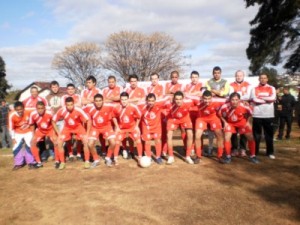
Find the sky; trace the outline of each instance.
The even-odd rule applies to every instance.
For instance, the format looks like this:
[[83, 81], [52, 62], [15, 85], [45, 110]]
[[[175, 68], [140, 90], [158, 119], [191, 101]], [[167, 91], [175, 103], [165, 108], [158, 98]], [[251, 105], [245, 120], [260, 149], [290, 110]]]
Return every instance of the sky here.
[[63, 51], [65, 47], [84, 41], [90, 41], [103, 45], [110, 34], [126, 30], [148, 33], [163, 32], [170, 35], [184, 47], [185, 64], [183, 77], [187, 77], [192, 70], [198, 70], [201, 77], [211, 77], [213, 66], [221, 66], [224, 78], [234, 76], [235, 71], [240, 69], [248, 73], [249, 62], [245, 51], [248, 45], [250, 38], [249, 32], [250, 28], [249, 22], [255, 17], [258, 7], [245, 8], [245, 2], [241, 0], [232, 0], [228, 1], [220, 0], [163, 0], [48, 0], [12, 0], [0, 2], [0, 53], [6, 64], [6, 80], [13, 85], [13, 89], [21, 89], [35, 81], [47, 81], [58, 80], [63, 87], [68, 81], [58, 75], [57, 71], [50, 67], [55, 54]]

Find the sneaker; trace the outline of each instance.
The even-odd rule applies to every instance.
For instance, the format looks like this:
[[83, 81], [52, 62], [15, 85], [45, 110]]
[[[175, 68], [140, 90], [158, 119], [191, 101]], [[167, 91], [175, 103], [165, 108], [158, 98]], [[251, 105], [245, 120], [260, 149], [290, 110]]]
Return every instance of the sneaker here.
[[69, 161], [72, 162], [74, 162], [75, 158], [74, 155], [70, 155], [69, 157]]
[[30, 163], [32, 164], [28, 164], [30, 170], [31, 169], [39, 169], [40, 167], [39, 168], [38, 163]]
[[219, 161], [220, 163], [225, 164], [230, 164], [231, 162], [231, 157], [226, 156], [224, 159], [220, 158]]
[[127, 150], [123, 150], [122, 153], [122, 155], [124, 159], [128, 159], [128, 154]]
[[55, 162], [54, 166], [56, 170], [57, 169], [58, 169], [60, 165], [60, 162]]
[[39, 168], [43, 167], [43, 165], [40, 161], [40, 163], [38, 163], [35, 165]]
[[271, 159], [275, 159], [276, 157], [272, 154], [271, 154], [267, 156]]
[[175, 161], [173, 156], [169, 156], [168, 161], [167, 159], [167, 164], [170, 165], [172, 165]]
[[167, 160], [168, 156], [167, 158], [167, 153], [166, 152], [162, 152], [162, 158], [166, 159]]
[[200, 159], [197, 155], [197, 157], [193, 159], [194, 163], [195, 164], [199, 164], [201, 160], [201, 157]]
[[15, 165], [12, 170], [15, 171], [20, 169], [24, 166], [22, 165]]
[[82, 161], [81, 155], [79, 154], [76, 155], [76, 160], [78, 161]]
[[112, 160], [109, 158], [105, 158], [105, 164], [109, 167], [113, 166], [112, 165]]
[[62, 170], [66, 168], [66, 167], [65, 163], [60, 163], [59, 168], [57, 169]]
[[247, 157], [246, 150], [242, 149], [240, 153], [240, 157]]
[[259, 162], [256, 156], [252, 156], [254, 157], [250, 157], [250, 161], [255, 164], [258, 164]]
[[239, 156], [239, 152], [235, 149], [234, 149], [231, 154], [231, 156], [235, 157]]
[[163, 161], [161, 157], [160, 157], [156, 159], [156, 163], [160, 165], [164, 164], [163, 163]]
[[89, 169], [91, 166], [89, 161], [85, 161], [84, 163], [84, 167], [85, 169]]
[[194, 162], [191, 158], [190, 156], [189, 156], [185, 158], [185, 161], [189, 164], [194, 164]]
[[100, 165], [100, 161], [95, 161], [91, 164], [91, 168], [94, 168]]

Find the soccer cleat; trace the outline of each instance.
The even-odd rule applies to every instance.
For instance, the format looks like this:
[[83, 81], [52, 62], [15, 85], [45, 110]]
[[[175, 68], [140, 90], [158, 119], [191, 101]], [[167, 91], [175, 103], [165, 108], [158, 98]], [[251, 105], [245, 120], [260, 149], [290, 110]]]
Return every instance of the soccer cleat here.
[[223, 159], [221, 157], [219, 160], [220, 163], [225, 164], [230, 164], [231, 162], [231, 157], [227, 156]]
[[35, 165], [39, 168], [43, 167], [43, 164], [42, 163], [38, 163]]
[[94, 168], [100, 165], [100, 161], [95, 161], [91, 164], [91, 168]]
[[84, 167], [85, 169], [89, 169], [91, 166], [89, 161], [85, 161], [84, 163]]
[[167, 160], [168, 156], [167, 158], [167, 153], [166, 152], [162, 152], [162, 156], [161, 157], [166, 160]]
[[240, 157], [247, 157], [246, 150], [242, 149], [240, 153]]
[[239, 152], [235, 149], [234, 149], [231, 154], [231, 156], [235, 157], [239, 156]]
[[72, 162], [74, 162], [75, 158], [74, 155], [70, 155], [69, 157], [69, 161]]
[[189, 164], [194, 164], [194, 162], [191, 158], [190, 156], [189, 156], [185, 158], [185, 161]]
[[109, 158], [105, 158], [105, 164], [109, 167], [113, 166], [112, 165], [112, 160]]
[[56, 170], [57, 169], [58, 169], [60, 165], [60, 162], [55, 162], [54, 166]]
[[193, 159], [194, 163], [195, 164], [199, 164], [201, 160], [201, 157], [200, 159], [197, 155], [197, 157]]
[[37, 163], [30, 163], [32, 164], [28, 164], [30, 170], [31, 169], [38, 169], [41, 167], [37, 165], [39, 164]]
[[271, 159], [275, 159], [276, 157], [272, 154], [271, 154], [267, 156]]
[[65, 169], [66, 167], [65, 163], [62, 162], [62, 164], [61, 162], [58, 169], [61, 170]]
[[122, 152], [122, 155], [124, 159], [128, 159], [128, 154], [127, 150], [124, 149]]
[[173, 156], [169, 156], [167, 162], [168, 165], [172, 165], [175, 161]]
[[161, 157], [160, 157], [156, 159], [156, 163], [160, 165], [164, 164], [163, 163], [163, 161]]
[[256, 156], [252, 156], [251, 158], [250, 156], [250, 161], [255, 164], [258, 164], [259, 162]]
[[81, 155], [79, 154], [76, 155], [76, 160], [78, 161], [82, 161]]

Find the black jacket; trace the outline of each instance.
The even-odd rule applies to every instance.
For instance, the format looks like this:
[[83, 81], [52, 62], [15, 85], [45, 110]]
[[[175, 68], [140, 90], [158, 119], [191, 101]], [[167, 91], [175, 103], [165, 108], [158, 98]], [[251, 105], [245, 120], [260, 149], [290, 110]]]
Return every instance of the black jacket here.
[[282, 110], [279, 111], [279, 116], [292, 116], [293, 113], [293, 109], [296, 103], [296, 101], [293, 95], [289, 94], [284, 94], [279, 101], [279, 105], [283, 106], [282, 107]]

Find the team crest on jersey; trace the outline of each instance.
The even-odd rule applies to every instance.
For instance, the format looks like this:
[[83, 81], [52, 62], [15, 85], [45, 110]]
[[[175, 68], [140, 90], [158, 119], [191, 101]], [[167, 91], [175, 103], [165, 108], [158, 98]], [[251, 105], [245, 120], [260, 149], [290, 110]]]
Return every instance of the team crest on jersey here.
[[46, 129], [48, 127], [47, 123], [43, 122], [41, 124], [41, 128]]
[[154, 112], [150, 112], [150, 119], [155, 119], [156, 118], [156, 114]]
[[124, 116], [123, 121], [125, 123], [129, 123], [129, 117], [128, 116]]
[[236, 115], [232, 115], [231, 118], [231, 120], [235, 122], [236, 120], [237, 122], [237, 116]]
[[211, 114], [210, 113], [210, 111], [208, 110], [204, 110], [204, 114], [207, 115]]
[[97, 122], [99, 123], [103, 123], [104, 121], [103, 117], [98, 117]]
[[178, 118], [181, 118], [182, 116], [182, 114], [180, 112], [176, 114]]
[[75, 125], [75, 121], [73, 119], [69, 119], [68, 122], [69, 125]]

